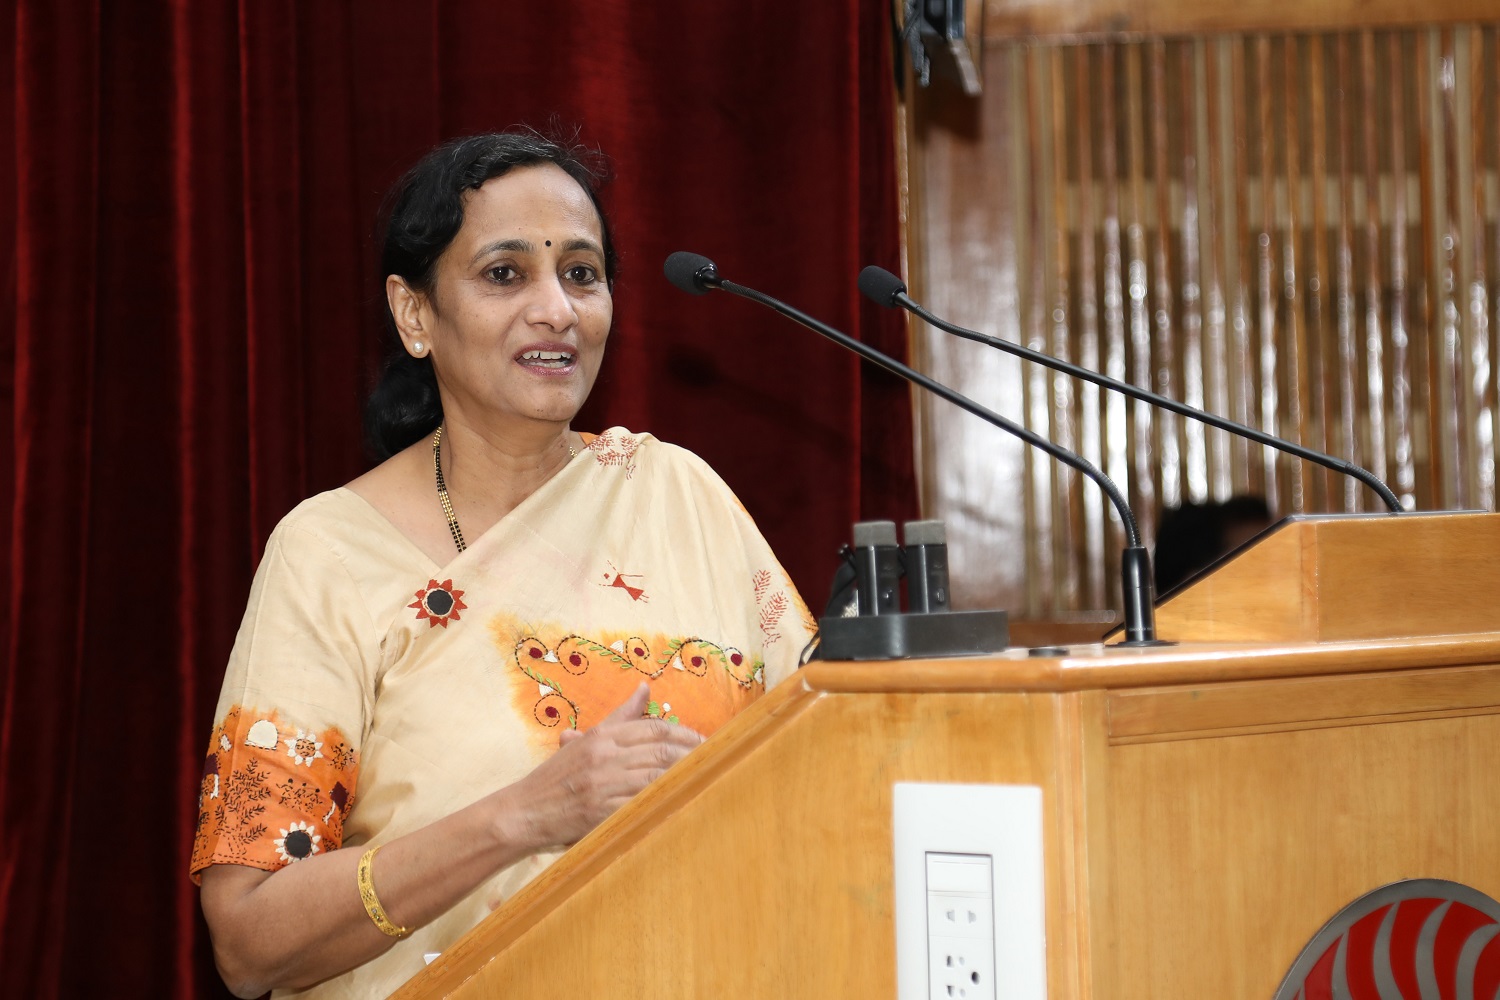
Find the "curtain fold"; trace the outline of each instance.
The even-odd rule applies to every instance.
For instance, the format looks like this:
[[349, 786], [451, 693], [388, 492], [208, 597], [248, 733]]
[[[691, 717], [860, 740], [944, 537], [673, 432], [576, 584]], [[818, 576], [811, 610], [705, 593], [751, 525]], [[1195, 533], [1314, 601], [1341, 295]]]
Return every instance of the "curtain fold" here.
[[898, 263], [888, 14], [884, 4], [843, 0], [787, 13], [782, 5], [598, 2], [582, 8], [453, 0], [444, 3], [143, 0], [129, 5], [23, 0], [0, 23], [0, 54], [13, 99], [0, 103], [0, 133], [14, 137], [0, 162], [0, 218], [17, 236], [0, 250], [0, 421], [10, 449], [0, 467], [9, 571], [0, 627], [6, 649], [0, 708], [0, 963], [8, 996], [223, 997], [186, 865], [209, 718], [259, 553], [275, 522], [301, 499], [363, 472], [359, 410], [380, 350], [377, 212], [384, 191], [423, 151], [452, 134], [564, 122], [611, 155], [616, 177], [605, 193], [623, 256], [614, 330], [601, 379], [577, 426], [592, 430], [620, 422], [699, 452], [740, 495], [813, 607], [821, 606], [837, 549], [856, 518], [916, 515], [909, 402], [904, 386], [768, 312], [725, 296], [683, 297], [661, 278], [661, 260], [677, 248], [706, 253], [732, 275], [904, 357], [901, 318], [861, 304], [853, 280], [864, 263]]

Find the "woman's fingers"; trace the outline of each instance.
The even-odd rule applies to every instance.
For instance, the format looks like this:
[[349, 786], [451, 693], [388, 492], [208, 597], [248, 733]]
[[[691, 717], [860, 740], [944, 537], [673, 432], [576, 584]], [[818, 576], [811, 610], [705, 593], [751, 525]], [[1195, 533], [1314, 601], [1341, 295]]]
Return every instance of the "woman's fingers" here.
[[690, 750], [703, 742], [703, 737], [695, 731], [682, 725], [659, 719], [641, 719], [619, 724], [609, 730], [608, 734], [618, 746], [627, 746], [659, 742], [682, 746]]
[[650, 692], [648, 684], [642, 681], [624, 701], [604, 717], [597, 725], [586, 731], [566, 729], [559, 734], [559, 745], [566, 747], [587, 733], [608, 731], [621, 746], [661, 740], [681, 745], [690, 749], [703, 742], [703, 737], [690, 729], [661, 719], [648, 719], [642, 718], [649, 704]]
[[648, 683], [642, 681], [625, 700], [604, 717], [597, 725], [589, 730], [565, 729], [559, 733], [559, 747], [565, 747], [588, 732], [606, 726], [641, 719], [649, 703], [650, 696]]
[[674, 733], [664, 737], [632, 739], [621, 729], [610, 731], [600, 731], [580, 749], [582, 768], [590, 774], [603, 777], [612, 773], [627, 775], [646, 770], [667, 768], [679, 761], [701, 742], [701, 737], [690, 731], [680, 734]]
[[603, 719], [598, 725], [602, 726], [614, 723], [640, 719], [645, 712], [650, 700], [649, 686], [646, 682], [642, 681], [630, 696]]

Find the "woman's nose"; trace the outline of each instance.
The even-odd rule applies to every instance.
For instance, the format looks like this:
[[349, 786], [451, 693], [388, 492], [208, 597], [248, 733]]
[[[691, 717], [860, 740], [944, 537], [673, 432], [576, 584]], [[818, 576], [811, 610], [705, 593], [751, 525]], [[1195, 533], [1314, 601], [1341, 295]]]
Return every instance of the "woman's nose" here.
[[547, 276], [535, 283], [527, 311], [528, 322], [537, 325], [544, 325], [559, 331], [567, 329], [577, 322], [577, 313], [560, 280], [555, 276]]

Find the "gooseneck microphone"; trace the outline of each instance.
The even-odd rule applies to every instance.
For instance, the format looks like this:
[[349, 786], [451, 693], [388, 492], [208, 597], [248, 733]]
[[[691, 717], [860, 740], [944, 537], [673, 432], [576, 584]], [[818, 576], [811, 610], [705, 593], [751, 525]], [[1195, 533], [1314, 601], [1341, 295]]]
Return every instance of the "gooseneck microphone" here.
[[994, 347], [1025, 359], [1228, 432], [1352, 477], [1375, 491], [1393, 513], [1404, 513], [1399, 501], [1387, 485], [1372, 473], [1348, 461], [1324, 454], [1228, 419], [1015, 343], [967, 329], [945, 321], [910, 298], [904, 282], [889, 271], [874, 265], [862, 269], [857, 286], [867, 298], [886, 308], [902, 307], [935, 327], [953, 335]]
[[1085, 475], [1103, 490], [1120, 515], [1127, 542], [1122, 557], [1121, 573], [1126, 646], [1156, 645], [1153, 584], [1148, 551], [1141, 544], [1136, 518], [1116, 484], [1087, 460], [881, 352], [769, 295], [722, 278], [711, 260], [700, 255], [679, 251], [667, 257], [663, 273], [677, 288], [698, 296], [712, 290], [722, 290], [765, 306], [843, 346], [875, 364], [931, 392], [1015, 436]]

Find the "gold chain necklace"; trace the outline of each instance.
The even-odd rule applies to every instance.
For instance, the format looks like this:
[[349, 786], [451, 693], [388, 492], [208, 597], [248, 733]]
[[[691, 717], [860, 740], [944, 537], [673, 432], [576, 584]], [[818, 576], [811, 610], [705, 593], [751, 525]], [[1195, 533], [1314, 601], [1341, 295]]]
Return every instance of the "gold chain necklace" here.
[[[463, 553], [467, 547], [455, 514], [446, 486], [441, 466], [441, 440], [444, 428], [441, 424], [435, 432], [432, 440], [435, 478], [438, 496], [458, 552]], [[578, 451], [569, 443], [568, 448], [569, 459], [576, 457]]]

